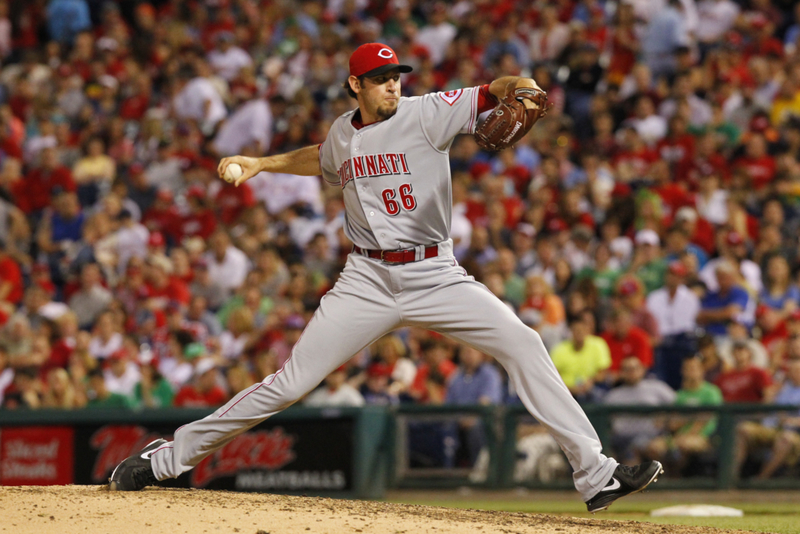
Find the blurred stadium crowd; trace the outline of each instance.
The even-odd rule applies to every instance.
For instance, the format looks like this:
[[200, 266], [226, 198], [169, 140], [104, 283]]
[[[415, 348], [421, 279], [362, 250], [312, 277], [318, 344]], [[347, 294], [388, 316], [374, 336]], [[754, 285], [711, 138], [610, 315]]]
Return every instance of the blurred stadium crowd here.
[[[500, 75], [533, 76], [556, 106], [516, 148], [495, 154], [481, 152], [470, 135], [457, 138], [451, 150], [454, 210], [452, 230], [457, 259], [541, 335], [569, 389], [580, 402], [654, 405], [760, 402], [800, 405], [800, 7], [787, 0], [464, 0], [448, 3], [419, 0], [196, 0], [192, 1], [0, 0], [0, 399], [3, 409], [35, 408], [214, 406], [281, 367], [326, 290], [334, 283], [352, 246], [343, 233], [341, 191], [314, 177], [261, 174], [238, 189], [216, 178], [219, 157], [280, 153], [323, 141], [334, 118], [355, 105], [341, 87], [351, 50], [369, 40], [389, 43], [414, 70], [402, 79], [405, 96], [487, 83]], [[329, 377], [304, 400], [311, 405], [508, 403], [516, 398], [501, 368], [484, 355], [430, 332], [407, 328], [379, 340]], [[620, 448], [634, 455], [702, 451], [715, 427], [707, 424], [615, 428]], [[800, 419], [792, 418], [739, 427], [740, 450], [773, 445], [783, 463], [800, 458]]]

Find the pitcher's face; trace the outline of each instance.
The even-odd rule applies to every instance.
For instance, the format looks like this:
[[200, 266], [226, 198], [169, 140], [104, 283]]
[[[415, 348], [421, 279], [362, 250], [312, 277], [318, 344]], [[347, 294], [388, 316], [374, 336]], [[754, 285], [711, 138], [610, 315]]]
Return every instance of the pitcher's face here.
[[393, 69], [385, 73], [372, 77], [364, 78], [362, 83], [358, 83], [358, 87], [354, 89], [358, 95], [359, 104], [368, 115], [375, 116], [380, 120], [385, 120], [392, 117], [396, 112], [401, 92], [400, 69]]

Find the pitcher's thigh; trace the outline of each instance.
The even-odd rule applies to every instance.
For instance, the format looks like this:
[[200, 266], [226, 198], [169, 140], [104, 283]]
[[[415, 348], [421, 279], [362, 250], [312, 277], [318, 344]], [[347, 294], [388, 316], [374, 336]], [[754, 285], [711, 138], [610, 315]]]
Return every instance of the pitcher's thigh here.
[[436, 288], [421, 296], [419, 305], [415, 307], [413, 322], [452, 336], [496, 358], [505, 366], [508, 359], [533, 350], [546, 355], [546, 351], [538, 334], [523, 324], [512, 310], [480, 283], [470, 280], [442, 288]]
[[263, 381], [269, 385], [278, 385], [282, 390], [282, 395], [292, 400], [297, 399], [315, 387], [329, 374], [378, 338], [397, 327], [399, 316], [393, 301], [369, 300], [347, 289], [340, 291], [332, 290], [322, 300], [321, 304], [294, 347], [289, 358], [282, 369]]

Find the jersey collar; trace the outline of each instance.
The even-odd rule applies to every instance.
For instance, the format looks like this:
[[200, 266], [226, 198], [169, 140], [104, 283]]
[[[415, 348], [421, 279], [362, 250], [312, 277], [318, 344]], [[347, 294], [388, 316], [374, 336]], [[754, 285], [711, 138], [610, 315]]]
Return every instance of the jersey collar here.
[[381, 121], [377, 121], [370, 123], [366, 124], [362, 123], [360, 109], [356, 109], [355, 113], [353, 115], [351, 122], [352, 126], [357, 130], [359, 130], [365, 127], [374, 124]]

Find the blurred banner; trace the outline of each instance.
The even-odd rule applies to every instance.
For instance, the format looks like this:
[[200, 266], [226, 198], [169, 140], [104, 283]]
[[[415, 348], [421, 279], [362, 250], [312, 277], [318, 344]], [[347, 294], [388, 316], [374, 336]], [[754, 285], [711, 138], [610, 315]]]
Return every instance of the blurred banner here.
[[[294, 409], [270, 419], [238, 437], [179, 478], [164, 482], [165, 486], [282, 493], [372, 497], [379, 496], [386, 485], [381, 475], [387, 462], [385, 456], [380, 456], [385, 438], [385, 411], [369, 409]], [[204, 410], [124, 411], [83, 410], [72, 412], [41, 411], [35, 412], [0, 412], [0, 485], [105, 484], [117, 464], [160, 436], [169, 439], [176, 428], [209, 413]]]
[[[334, 419], [286, 421], [279, 424], [266, 422], [243, 434], [204, 460], [190, 472], [169, 483], [172, 487], [188, 487], [245, 491], [301, 492], [347, 491], [352, 489], [354, 417], [343, 417]], [[117, 464], [160, 436], [170, 440], [174, 426], [115, 425], [87, 426], [75, 428], [75, 467], [74, 484], [104, 484]], [[325, 446], [320, 447], [319, 435], [327, 436]]]

